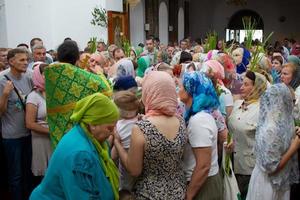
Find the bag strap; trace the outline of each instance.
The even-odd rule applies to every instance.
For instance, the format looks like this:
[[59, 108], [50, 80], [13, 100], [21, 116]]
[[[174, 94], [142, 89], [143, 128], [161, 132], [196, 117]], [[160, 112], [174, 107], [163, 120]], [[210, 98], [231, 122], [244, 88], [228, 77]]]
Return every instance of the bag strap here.
[[14, 87], [14, 90], [18, 97], [21, 102], [22, 106], [25, 112], [26, 108], [26, 105], [24, 103], [22, 98], [14, 84], [12, 80], [6, 75], [3, 76], [8, 80], [11, 81]]

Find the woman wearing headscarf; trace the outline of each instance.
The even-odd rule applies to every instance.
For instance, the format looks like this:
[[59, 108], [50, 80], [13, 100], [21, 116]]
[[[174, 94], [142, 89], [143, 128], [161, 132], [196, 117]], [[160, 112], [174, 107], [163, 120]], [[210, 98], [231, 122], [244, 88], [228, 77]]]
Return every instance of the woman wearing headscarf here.
[[234, 102], [233, 110], [228, 120], [228, 124], [229, 132], [233, 134], [234, 142], [235, 140], [234, 159], [234, 170], [237, 180], [242, 197], [245, 198], [247, 193], [247, 189], [251, 174], [253, 170], [255, 163], [255, 157], [253, 149], [255, 142], [255, 132], [257, 127], [259, 112], [259, 97], [263, 94], [267, 87], [267, 83], [266, 79], [263, 75], [251, 71], [247, 71], [245, 75], [241, 89], [241, 95], [242, 99]]
[[188, 181], [188, 185], [186, 195], [186, 200], [199, 199], [211, 200], [216, 199], [223, 199], [223, 187], [219, 171], [217, 146], [218, 130], [215, 120], [211, 114], [219, 105], [218, 97], [214, 88], [213, 84], [210, 79], [200, 72], [186, 72], [183, 76], [182, 84], [180, 84], [179, 96], [181, 101], [185, 103], [187, 109], [185, 115], [185, 119], [188, 126], [187, 128], [188, 132], [189, 143], [186, 145], [184, 155], [184, 167], [186, 180]]
[[143, 78], [144, 76], [144, 74], [146, 70], [150, 65], [150, 57], [148, 56], [143, 56], [139, 58], [138, 58], [137, 62], [138, 66], [137, 71], [137, 76]]
[[224, 117], [226, 117], [230, 115], [233, 107], [233, 97], [230, 91], [224, 85], [222, 80], [226, 77], [225, 76], [224, 67], [216, 60], [207, 60], [203, 65], [200, 71], [206, 73], [208, 77], [212, 79], [216, 90], [218, 95], [219, 95], [220, 106], [220, 110]]
[[[288, 63], [284, 65], [281, 74], [281, 81], [288, 86], [290, 86], [295, 92], [295, 103], [293, 113], [294, 119], [296, 126], [300, 126], [300, 86], [299, 88], [300, 82], [300, 66], [296, 64], [300, 62], [299, 58], [293, 56], [289, 56], [288, 59]], [[291, 199], [297, 199], [299, 195], [300, 185], [300, 184], [294, 184], [291, 189]], [[298, 165], [300, 166], [300, 151], [298, 151]], [[300, 167], [299, 169], [300, 172]]]
[[186, 187], [186, 183], [182, 166], [182, 161], [184, 146], [187, 140], [186, 130], [184, 120], [176, 116], [177, 100], [177, 96], [174, 81], [170, 75], [164, 72], [154, 71], [145, 76], [142, 87], [142, 98], [145, 108], [145, 118], [137, 122], [132, 131], [130, 147], [127, 153], [120, 143], [118, 139], [113, 140], [122, 163], [129, 173], [133, 176], [138, 176], [137, 180], [133, 188], [133, 192], [136, 199], [146, 199], [155, 200], [159, 199], [178, 200], [185, 198]]
[[45, 91], [45, 87], [44, 68], [49, 65], [41, 62], [34, 65], [32, 78], [34, 86], [34, 90], [27, 96], [26, 101], [26, 127], [31, 130], [32, 142], [32, 158], [31, 169], [34, 176], [34, 185], [39, 184], [44, 176], [52, 153], [48, 124], [46, 120], [47, 113], [46, 108]]
[[107, 97], [100, 93], [96, 93], [86, 97], [77, 102], [74, 111], [70, 118], [75, 124], [73, 128], [61, 139], [53, 154], [45, 177], [42, 182], [32, 193], [30, 199], [34, 200], [47, 199], [100, 199], [115, 200], [119, 199], [118, 192], [118, 170], [114, 163], [110, 157], [109, 148], [108, 144], [106, 140], [112, 133], [119, 115], [118, 109], [114, 103]]
[[242, 81], [244, 75], [242, 74], [245, 73], [247, 71], [249, 62], [251, 58], [250, 52], [246, 49], [241, 47], [239, 47], [232, 52], [232, 57], [236, 66], [236, 74], [232, 82], [231, 87], [230, 89], [233, 95], [240, 95], [241, 91], [241, 87], [243, 82], [243, 79]]
[[135, 77], [135, 71], [134, 67], [133, 62], [132, 60], [127, 58], [123, 58], [114, 64], [108, 71], [108, 78], [113, 79], [115, 79], [122, 76], [127, 76], [129, 75]]
[[255, 150], [256, 158], [256, 162], [255, 167], [252, 173], [247, 196], [247, 200], [255, 200], [259, 199], [270, 200], [290, 200], [290, 187], [292, 183], [298, 182], [299, 174], [297, 167], [297, 162], [295, 154], [300, 147], [300, 135], [295, 137], [295, 128], [292, 115], [293, 109], [293, 95], [288, 87], [284, 84], [276, 84], [267, 89], [266, 92], [261, 96], [260, 103], [259, 120], [255, 138], [256, 140]]

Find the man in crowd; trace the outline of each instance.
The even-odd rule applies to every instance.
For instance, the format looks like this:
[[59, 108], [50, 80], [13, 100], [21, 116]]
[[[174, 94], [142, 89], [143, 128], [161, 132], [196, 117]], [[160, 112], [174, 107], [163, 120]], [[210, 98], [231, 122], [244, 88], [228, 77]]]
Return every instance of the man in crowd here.
[[121, 48], [118, 48], [114, 49], [113, 53], [113, 57], [115, 61], [116, 62], [117, 62], [123, 58], [125, 58], [125, 53], [123, 49]]
[[157, 50], [156, 50], [154, 45], [154, 41], [153, 37], [148, 37], [146, 40], [146, 47], [145, 51], [140, 55], [143, 56], [147, 55], [149, 56], [151, 65], [156, 64], [157, 62]]
[[99, 42], [98, 42], [97, 46], [97, 50], [99, 53], [107, 50], [105, 49], [107, 48], [105, 43], [101, 41]]
[[3, 63], [6, 69], [7, 67], [8, 69], [8, 64], [7, 57], [8, 49], [6, 48], [0, 48], [0, 63]]
[[36, 45], [32, 47], [32, 51], [33, 61], [29, 63], [28, 68], [32, 70], [33, 68], [34, 63], [37, 62], [42, 62], [46, 63], [46, 48], [43, 46], [39, 44], [36, 44]]
[[32, 155], [30, 131], [25, 126], [25, 97], [30, 93], [33, 88], [33, 85], [30, 76], [26, 73], [28, 62], [28, 53], [25, 49], [19, 48], [9, 50], [7, 57], [10, 68], [0, 79], [0, 113], [2, 125], [2, 143], [7, 165], [9, 186], [13, 200], [20, 200], [27, 199], [32, 189], [31, 178], [31, 159]]
[[[44, 46], [42, 39], [38, 38], [33, 38], [30, 42], [30, 48], [32, 53], [33, 51], [33, 47], [37, 45], [42, 46]], [[46, 53], [46, 59], [45, 63], [50, 64], [54, 61], [53, 60], [50, 54]]]

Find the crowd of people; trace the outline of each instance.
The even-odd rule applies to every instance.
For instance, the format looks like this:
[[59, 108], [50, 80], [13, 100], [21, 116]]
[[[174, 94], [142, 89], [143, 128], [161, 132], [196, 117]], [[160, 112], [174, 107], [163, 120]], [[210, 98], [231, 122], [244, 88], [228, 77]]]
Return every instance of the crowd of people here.
[[34, 200], [47, 199], [119, 199], [123, 200], [142, 199], [224, 200], [224, 169], [221, 165], [224, 153], [231, 157], [233, 169], [240, 194], [239, 199], [256, 200], [288, 200], [299, 199], [299, 191], [300, 107], [300, 44], [292, 39], [288, 39], [264, 46], [257, 40], [252, 41], [251, 47], [232, 41], [226, 43], [220, 40], [213, 49], [207, 49], [209, 40], [192, 40], [188, 38], [181, 40], [179, 44], [160, 44], [159, 38], [149, 37], [144, 42], [128, 50], [114, 44], [107, 45], [103, 42], [98, 42], [94, 53], [92, 42], [88, 42], [86, 48], [81, 52], [74, 40], [67, 38], [60, 44], [57, 50], [47, 50], [40, 38], [32, 38], [29, 46], [23, 42], [14, 48], [0, 48], [0, 103], [1, 131], [1, 185], [8, 186], [9, 194], [5, 194], [5, 198], [16, 200], [30, 199]]

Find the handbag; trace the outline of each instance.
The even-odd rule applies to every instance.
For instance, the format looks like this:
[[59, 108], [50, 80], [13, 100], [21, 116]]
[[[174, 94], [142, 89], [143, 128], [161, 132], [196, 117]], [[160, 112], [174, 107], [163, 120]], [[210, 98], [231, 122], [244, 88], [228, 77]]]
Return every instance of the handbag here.
[[222, 163], [222, 167], [224, 174], [223, 180], [224, 188], [224, 200], [241, 200], [241, 196], [237, 182], [235, 175], [232, 169], [232, 164], [231, 159], [229, 154], [227, 154], [223, 144], [223, 152]]

